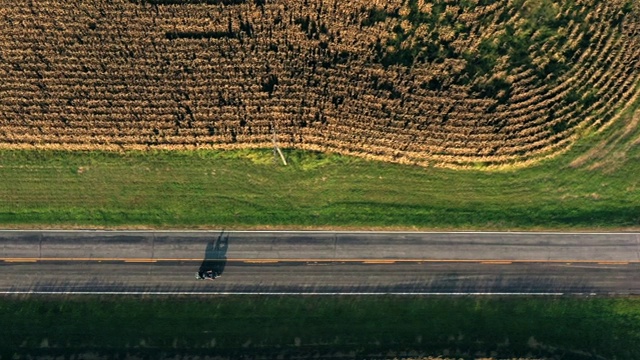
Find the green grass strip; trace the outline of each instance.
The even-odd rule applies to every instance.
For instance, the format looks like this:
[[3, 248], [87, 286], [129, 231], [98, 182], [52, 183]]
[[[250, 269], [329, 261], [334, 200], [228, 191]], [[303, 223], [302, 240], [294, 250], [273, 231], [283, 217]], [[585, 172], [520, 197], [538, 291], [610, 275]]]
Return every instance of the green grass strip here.
[[591, 359], [596, 357], [611, 359], [640, 359], [640, 298], [470, 298], [370, 297], [213, 297], [175, 299], [94, 297], [82, 298], [17, 298], [7, 297], [0, 299], [0, 355], [4, 358], [51, 355], [62, 356], [98, 354], [112, 358], [144, 354], [151, 357], [163, 357], [191, 355], [218, 355], [236, 357], [240, 355], [297, 356], [350, 354], [357, 357], [414, 353], [433, 356], [444, 355], [460, 358], [488, 356], [503, 358], [527, 357], [533, 358]]
[[120, 226], [253, 228], [258, 227], [319, 228], [340, 227], [365, 228], [382, 227], [458, 229], [607, 228], [639, 227], [640, 220], [640, 156], [637, 148], [612, 171], [572, 168], [563, 159], [549, 161], [527, 169], [498, 171], [437, 169], [382, 163], [335, 155], [298, 151], [286, 151], [290, 166], [275, 165], [270, 150], [175, 152], [129, 152], [125, 153], [33, 151], [0, 151], [0, 226], [103, 227]]

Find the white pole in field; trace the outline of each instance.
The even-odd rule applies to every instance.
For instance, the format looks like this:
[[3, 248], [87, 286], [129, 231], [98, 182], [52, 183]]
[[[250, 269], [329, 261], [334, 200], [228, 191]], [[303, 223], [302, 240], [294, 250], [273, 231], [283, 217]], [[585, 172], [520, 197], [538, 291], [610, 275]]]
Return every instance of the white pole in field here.
[[272, 123], [273, 140], [274, 150], [274, 161], [276, 161], [276, 152], [278, 153], [284, 165], [286, 166], [287, 164], [286, 160], [282, 152], [278, 146], [277, 143], [277, 137], [274, 123]]

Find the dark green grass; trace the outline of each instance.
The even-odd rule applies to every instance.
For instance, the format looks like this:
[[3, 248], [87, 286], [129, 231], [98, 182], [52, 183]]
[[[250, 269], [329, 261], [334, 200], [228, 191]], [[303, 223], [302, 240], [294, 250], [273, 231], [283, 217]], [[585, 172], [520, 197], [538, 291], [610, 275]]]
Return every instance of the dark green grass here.
[[[325, 228], [486, 229], [604, 229], [640, 227], [640, 148], [632, 142], [640, 137], [640, 129], [636, 128], [620, 140], [605, 148], [610, 154], [601, 159], [602, 151], [578, 166], [571, 166], [572, 161], [603, 141], [617, 138], [627, 119], [602, 134], [585, 136], [569, 153], [524, 169], [485, 170], [452, 170], [391, 164], [335, 155], [300, 151], [284, 151], [290, 166], [275, 164], [271, 150], [171, 152], [161, 151], [116, 153], [112, 152], [0, 151], [0, 227], [109, 227], [114, 226], [262, 228], [270, 227], [303, 228]], [[589, 168], [597, 161], [605, 164], [597, 169]]]
[[0, 346], [4, 359], [17, 355], [67, 355], [92, 353], [113, 356], [128, 354], [145, 354], [150, 357], [181, 355], [277, 355], [290, 356], [297, 355], [350, 353], [362, 357], [373, 354], [400, 354], [411, 351], [426, 355], [446, 355], [468, 358], [476, 356], [582, 359], [600, 358], [613, 359], [640, 359], [640, 299], [580, 298], [478, 298], [360, 297], [212, 297], [198, 299], [100, 298], [0, 298]]

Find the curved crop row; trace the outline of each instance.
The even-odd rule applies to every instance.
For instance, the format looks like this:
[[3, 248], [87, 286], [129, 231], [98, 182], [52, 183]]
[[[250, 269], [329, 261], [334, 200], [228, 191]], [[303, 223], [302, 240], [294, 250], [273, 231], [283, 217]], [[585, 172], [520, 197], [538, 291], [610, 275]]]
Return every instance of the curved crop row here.
[[605, 127], [618, 111], [638, 96], [640, 80], [640, 5], [630, 0], [512, 0], [494, 1], [410, 0], [364, 1], [313, 0], [113, 1], [10, 0], [0, 11], [0, 147], [18, 148], [33, 147], [82, 149], [199, 148], [271, 147], [275, 131], [282, 146], [328, 151], [420, 165], [461, 166], [474, 163], [499, 164], [526, 161], [567, 149], [586, 128]]

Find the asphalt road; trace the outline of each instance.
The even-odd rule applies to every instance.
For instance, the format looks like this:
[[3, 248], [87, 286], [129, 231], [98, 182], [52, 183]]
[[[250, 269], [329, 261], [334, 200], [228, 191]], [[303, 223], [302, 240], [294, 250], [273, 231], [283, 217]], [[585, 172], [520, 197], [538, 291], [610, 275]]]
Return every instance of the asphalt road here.
[[[379, 294], [383, 293], [408, 294], [640, 294], [640, 233], [482, 233], [321, 232], [236, 232], [210, 231], [178, 232], [112, 231], [0, 231], [0, 293], [203, 293]], [[223, 275], [214, 281], [196, 280], [195, 273], [202, 268], [214, 268]]]

